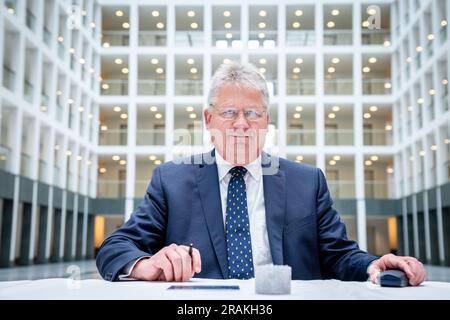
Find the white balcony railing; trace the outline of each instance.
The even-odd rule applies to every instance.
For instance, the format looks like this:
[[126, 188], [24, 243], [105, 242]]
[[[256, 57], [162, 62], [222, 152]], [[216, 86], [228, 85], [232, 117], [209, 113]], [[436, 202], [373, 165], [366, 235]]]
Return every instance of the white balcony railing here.
[[351, 129], [330, 129], [326, 128], [325, 131], [325, 144], [328, 145], [353, 145], [353, 130]]
[[287, 141], [286, 141], [288, 145], [315, 145], [315, 130], [313, 129], [287, 129]]
[[165, 130], [163, 129], [137, 129], [136, 144], [139, 145], [164, 145], [165, 143]]

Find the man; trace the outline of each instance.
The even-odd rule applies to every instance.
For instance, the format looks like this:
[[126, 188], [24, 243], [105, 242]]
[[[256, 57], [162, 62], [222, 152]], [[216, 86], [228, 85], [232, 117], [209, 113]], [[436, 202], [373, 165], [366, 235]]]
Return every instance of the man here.
[[[195, 275], [206, 278], [233, 278], [246, 279], [254, 277], [254, 266], [268, 264], [291, 265], [293, 279], [322, 279], [333, 278], [351, 281], [365, 281], [368, 277], [375, 282], [379, 272], [388, 269], [400, 269], [405, 271], [411, 285], [418, 285], [425, 280], [425, 268], [416, 258], [400, 257], [389, 254], [378, 258], [361, 251], [356, 243], [347, 238], [345, 227], [334, 209], [323, 173], [317, 168], [274, 157], [262, 152], [269, 120], [268, 110], [269, 98], [266, 82], [254, 67], [248, 64], [231, 63], [222, 65], [213, 76], [204, 118], [215, 148], [209, 153], [188, 158], [180, 162], [169, 162], [156, 168], [144, 199], [127, 222], [104, 241], [97, 258], [98, 269], [104, 278], [112, 281], [127, 277], [144, 280], [186, 281]], [[191, 243], [195, 250], [188, 250]]]

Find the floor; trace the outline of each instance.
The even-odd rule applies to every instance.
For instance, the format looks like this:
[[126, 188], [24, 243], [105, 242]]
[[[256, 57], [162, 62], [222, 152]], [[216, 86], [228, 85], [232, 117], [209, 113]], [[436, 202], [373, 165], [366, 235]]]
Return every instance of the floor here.
[[[97, 270], [94, 260], [83, 260], [85, 261], [80, 261], [27, 266], [8, 268], [4, 268], [0, 269], [0, 281], [31, 280], [44, 278], [67, 277], [71, 276], [73, 279], [77, 279], [79, 274], [79, 279], [99, 279], [101, 278]], [[431, 281], [437, 281], [450, 282], [450, 267], [430, 266], [426, 265], [428, 280]]]

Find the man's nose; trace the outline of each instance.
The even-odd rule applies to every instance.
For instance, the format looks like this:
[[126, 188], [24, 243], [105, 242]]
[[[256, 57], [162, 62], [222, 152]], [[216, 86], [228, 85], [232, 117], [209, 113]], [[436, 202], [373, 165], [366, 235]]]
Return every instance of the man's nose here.
[[250, 127], [248, 122], [246, 118], [245, 117], [243, 112], [239, 112], [239, 113], [236, 119], [234, 120], [233, 125], [236, 128], [246, 128]]

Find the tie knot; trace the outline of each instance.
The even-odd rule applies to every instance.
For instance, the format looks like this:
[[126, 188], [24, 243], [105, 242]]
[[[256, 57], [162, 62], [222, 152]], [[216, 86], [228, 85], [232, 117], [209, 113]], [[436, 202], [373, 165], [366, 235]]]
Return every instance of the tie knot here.
[[229, 173], [234, 177], [242, 177], [246, 175], [247, 169], [245, 167], [239, 166], [237, 166], [230, 169]]

